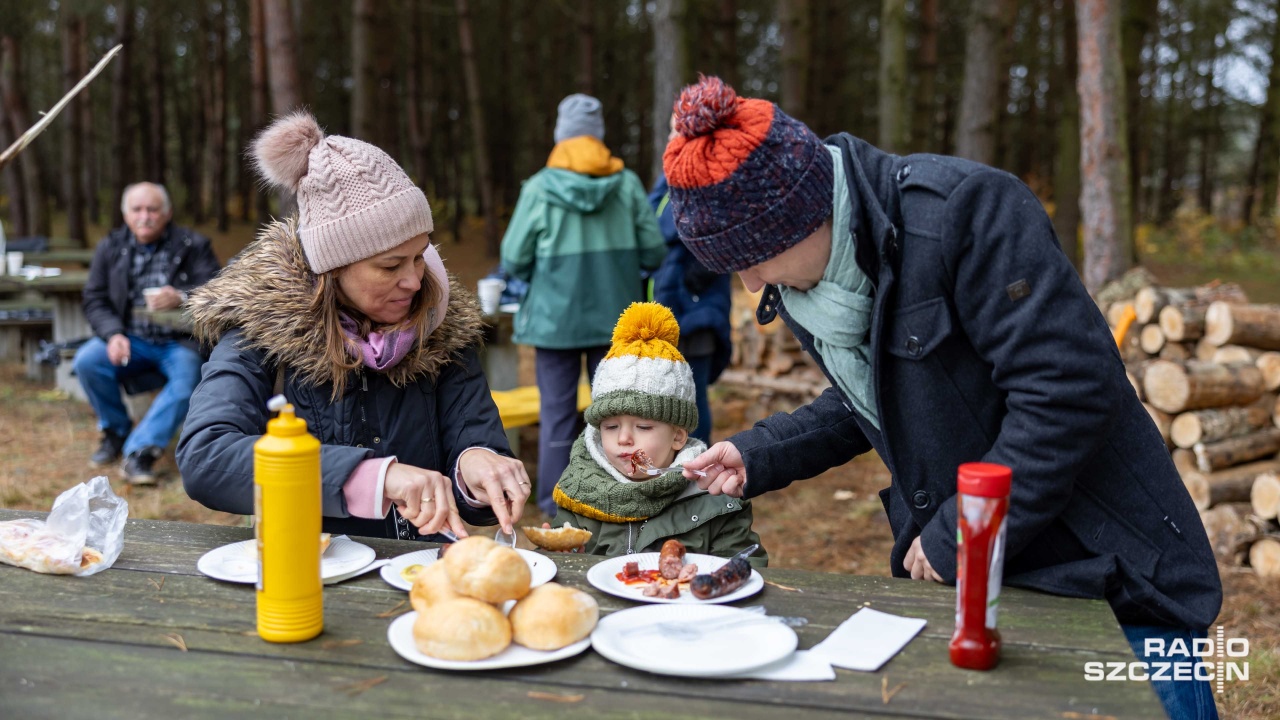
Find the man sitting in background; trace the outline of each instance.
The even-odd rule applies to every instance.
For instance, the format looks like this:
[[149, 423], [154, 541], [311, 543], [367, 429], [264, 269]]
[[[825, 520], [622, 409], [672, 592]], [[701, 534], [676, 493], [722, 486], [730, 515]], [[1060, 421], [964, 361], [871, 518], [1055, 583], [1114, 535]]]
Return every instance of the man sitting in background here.
[[[123, 476], [132, 484], [154, 484], [153, 467], [185, 418], [190, 397], [198, 382], [203, 359], [191, 334], [156, 325], [134, 310], [145, 308], [155, 311], [179, 308], [189, 291], [211, 279], [221, 268], [208, 239], [188, 228], [173, 225], [171, 202], [163, 186], [144, 182], [127, 186], [121, 202], [126, 227], [113, 229], [97, 247], [83, 294], [83, 309], [95, 335], [82, 345], [74, 359], [74, 369], [97, 416], [104, 437], [90, 461], [93, 466], [108, 465], [124, 455]], [[121, 397], [121, 386], [155, 372], [165, 377], [165, 384], [138, 425], [134, 428]]]

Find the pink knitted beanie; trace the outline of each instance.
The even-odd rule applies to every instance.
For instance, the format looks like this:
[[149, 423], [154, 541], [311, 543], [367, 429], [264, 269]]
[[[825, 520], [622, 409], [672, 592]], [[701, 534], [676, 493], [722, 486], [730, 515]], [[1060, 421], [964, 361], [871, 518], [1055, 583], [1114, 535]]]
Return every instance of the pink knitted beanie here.
[[362, 260], [394, 248], [417, 235], [433, 231], [431, 210], [424, 194], [389, 155], [369, 143], [341, 136], [325, 136], [313, 116], [303, 110], [278, 119], [258, 136], [251, 149], [257, 168], [268, 183], [296, 192], [299, 211], [299, 236], [311, 271], [321, 273]]

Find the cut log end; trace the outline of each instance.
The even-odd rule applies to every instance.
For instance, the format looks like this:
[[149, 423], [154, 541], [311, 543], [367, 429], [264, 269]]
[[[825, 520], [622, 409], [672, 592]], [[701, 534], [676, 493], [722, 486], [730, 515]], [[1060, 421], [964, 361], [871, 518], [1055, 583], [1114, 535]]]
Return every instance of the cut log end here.
[[1272, 537], [1262, 537], [1253, 542], [1249, 549], [1248, 555], [1250, 565], [1260, 577], [1269, 578], [1275, 578], [1280, 577], [1280, 540]]
[[1253, 482], [1250, 497], [1250, 504], [1254, 514], [1263, 519], [1276, 519], [1280, 511], [1280, 477], [1275, 472], [1259, 474]]

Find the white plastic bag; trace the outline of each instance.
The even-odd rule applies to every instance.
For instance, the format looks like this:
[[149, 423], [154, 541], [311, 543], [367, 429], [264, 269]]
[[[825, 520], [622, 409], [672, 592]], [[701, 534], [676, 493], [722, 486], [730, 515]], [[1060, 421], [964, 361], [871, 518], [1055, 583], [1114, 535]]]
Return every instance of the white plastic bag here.
[[0, 562], [30, 569], [42, 573], [88, 576], [111, 567], [121, 552], [123, 545], [123, 531], [128, 515], [127, 502], [113, 493], [107, 477], [99, 476], [63, 492], [55, 501], [47, 520], [28, 519], [0, 522]]

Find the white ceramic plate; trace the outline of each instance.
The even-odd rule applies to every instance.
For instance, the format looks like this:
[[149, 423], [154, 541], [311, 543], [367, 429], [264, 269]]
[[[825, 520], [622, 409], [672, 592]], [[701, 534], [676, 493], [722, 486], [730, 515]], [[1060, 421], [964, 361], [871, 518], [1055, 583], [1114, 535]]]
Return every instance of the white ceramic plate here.
[[[412, 583], [404, 578], [401, 574], [404, 569], [415, 564], [426, 566], [436, 562], [438, 550], [433, 548], [409, 553], [392, 559], [390, 563], [381, 568], [380, 573], [385, 582], [392, 586], [407, 592], [412, 589]], [[524, 558], [531, 570], [531, 587], [542, 585], [554, 578], [557, 573], [557, 566], [549, 557], [524, 549], [516, 548], [516, 552]]]
[[[638, 562], [641, 571], [658, 569], [660, 553], [651, 552], [619, 556], [602, 561], [588, 570], [587, 578], [591, 585], [604, 592], [619, 597], [640, 602], [670, 604], [717, 604], [733, 602], [752, 596], [764, 589], [763, 577], [754, 568], [746, 582], [735, 591], [719, 597], [703, 600], [694, 597], [688, 590], [688, 585], [682, 585], [680, 596], [674, 599], [667, 599], [642, 595], [644, 584], [629, 585], [617, 579], [616, 575], [622, 572], [626, 562]], [[698, 564], [699, 574], [710, 573], [727, 563], [728, 559], [703, 554], [687, 553], [684, 562]]]
[[[736, 608], [717, 605], [656, 605], [624, 609], [601, 619], [591, 636], [592, 646], [604, 657], [624, 666], [659, 674], [686, 677], [718, 677], [747, 672], [790, 656], [796, 649], [798, 638], [791, 628], [776, 622], [761, 622], [758, 615]], [[692, 623], [717, 623], [721, 626], [695, 638], [677, 638], [664, 633], [654, 627], [661, 622]], [[723, 625], [726, 619], [741, 615], [744, 625]]]
[[[258, 579], [258, 564], [255, 541], [252, 539], [219, 547], [204, 554], [197, 563], [198, 570], [209, 577], [228, 582], [255, 584]], [[326, 580], [344, 575], [365, 567], [375, 560], [376, 554], [372, 548], [354, 541], [344, 535], [332, 538], [329, 546], [321, 558], [321, 578]]]
[[388, 631], [388, 641], [395, 652], [406, 660], [428, 667], [450, 670], [487, 670], [535, 665], [553, 662], [579, 654], [592, 644], [589, 637], [578, 642], [555, 651], [537, 651], [513, 643], [497, 655], [477, 661], [456, 661], [439, 659], [421, 653], [416, 647], [412, 630], [417, 617], [417, 611], [411, 611], [395, 619], [390, 625]]

